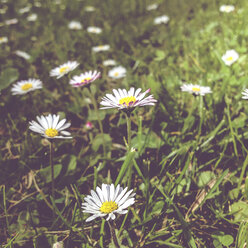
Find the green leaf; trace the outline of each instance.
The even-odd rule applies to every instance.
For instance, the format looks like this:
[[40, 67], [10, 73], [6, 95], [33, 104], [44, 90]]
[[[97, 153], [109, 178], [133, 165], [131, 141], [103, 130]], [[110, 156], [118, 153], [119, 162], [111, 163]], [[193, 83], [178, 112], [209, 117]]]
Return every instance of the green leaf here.
[[77, 157], [73, 155], [71, 155], [70, 158], [70, 162], [69, 162], [67, 170], [66, 175], [73, 174], [73, 173], [75, 170], [77, 166]]
[[245, 202], [241, 201], [233, 203], [230, 207], [231, 211], [231, 212], [234, 216], [235, 221], [248, 221], [248, 204]]
[[17, 69], [12, 68], [8, 68], [6, 69], [1, 73], [0, 80], [0, 90], [7, 88], [8, 86], [16, 80], [18, 79], [19, 75], [19, 73]]
[[208, 184], [211, 180], [215, 178], [215, 176], [213, 172], [211, 171], [206, 171], [202, 172], [199, 176], [198, 181], [197, 185], [198, 183], [198, 187], [201, 187], [199, 188], [203, 187]]
[[229, 246], [234, 242], [234, 238], [230, 235], [225, 235], [220, 238], [221, 243], [225, 246]]
[[94, 121], [98, 120], [98, 116], [99, 118], [99, 120], [103, 120], [105, 118], [106, 112], [107, 111], [99, 111], [97, 112], [93, 110], [91, 110], [90, 112], [89, 110], [88, 121]]
[[[44, 181], [47, 183], [51, 182], [52, 181], [51, 176], [51, 168], [49, 165], [48, 167], [41, 169], [38, 174], [39, 174], [39, 175], [43, 180]], [[62, 167], [62, 165], [60, 164], [56, 164], [58, 165], [54, 165], [54, 179], [57, 178], [61, 171]]]
[[166, 56], [164, 51], [160, 50], [156, 50], [155, 54], [156, 52], [156, 58], [153, 60], [157, 61], [160, 61], [164, 59], [165, 57]]
[[92, 148], [95, 152], [98, 151], [98, 150], [101, 144], [102, 145], [104, 143], [109, 146], [111, 146], [112, 139], [111, 138], [109, 134], [104, 134], [104, 136], [101, 134], [97, 134], [99, 135], [96, 135], [92, 143]]

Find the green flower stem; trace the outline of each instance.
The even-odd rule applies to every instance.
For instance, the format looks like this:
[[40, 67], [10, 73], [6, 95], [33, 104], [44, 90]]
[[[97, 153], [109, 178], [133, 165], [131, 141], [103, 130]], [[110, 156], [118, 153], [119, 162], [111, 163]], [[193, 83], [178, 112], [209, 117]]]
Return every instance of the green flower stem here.
[[[131, 121], [130, 114], [126, 114], [127, 124], [127, 132], [128, 144], [127, 143], [128, 154], [131, 150], [131, 146], [132, 148], [131, 143]], [[132, 173], [133, 167], [133, 163], [131, 160], [129, 164], [128, 177], [128, 183], [127, 185], [129, 189], [131, 185]]]
[[[53, 156], [54, 150], [53, 146], [53, 142], [54, 141], [50, 140], [50, 161], [51, 171], [52, 187], [52, 198], [55, 199], [54, 197], [55, 193], [54, 184], [54, 171]], [[54, 210], [54, 208], [52, 209]], [[54, 211], [53, 212], [54, 215]]]
[[89, 87], [89, 93], [94, 109], [96, 112], [98, 123], [102, 137], [103, 144], [103, 148], [104, 158], [106, 158], [106, 145], [104, 135], [102, 123], [100, 119], [99, 112], [98, 113], [97, 103], [92, 92], [91, 91]]
[[116, 248], [120, 248], [120, 246], [118, 242], [117, 237], [115, 233], [115, 231], [113, 227], [110, 223], [110, 221], [107, 221], [110, 229], [112, 239], [113, 239], [114, 244]]
[[198, 104], [199, 108], [200, 123], [199, 125], [198, 138], [198, 140], [201, 134], [203, 119], [203, 114], [202, 116], [203, 110], [203, 97], [201, 96], [199, 96], [199, 106]]

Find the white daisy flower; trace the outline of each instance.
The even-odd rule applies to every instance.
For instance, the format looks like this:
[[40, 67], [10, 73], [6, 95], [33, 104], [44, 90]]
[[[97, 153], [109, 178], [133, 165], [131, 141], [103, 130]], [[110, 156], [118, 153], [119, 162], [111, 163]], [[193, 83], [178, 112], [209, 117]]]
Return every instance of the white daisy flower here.
[[155, 9], [157, 9], [159, 5], [155, 3], [153, 4], [148, 5], [146, 9], [147, 9], [147, 11], [157, 10]]
[[150, 88], [143, 93], [139, 93], [141, 92], [141, 87], [136, 90], [132, 86], [128, 92], [126, 89], [113, 89], [113, 95], [111, 94], [105, 94], [107, 95], [101, 99], [103, 100], [99, 103], [105, 107], [103, 107], [99, 108], [102, 109], [117, 108], [121, 110], [124, 109], [132, 110], [136, 107], [140, 106], [153, 105], [158, 101], [153, 98], [153, 95], [149, 95], [148, 97], [144, 98], [146, 94], [150, 92]]
[[29, 124], [30, 124], [29, 129], [35, 132], [40, 134], [44, 137], [50, 139], [59, 138], [63, 138], [67, 139], [72, 138], [70, 132], [64, 130], [70, 127], [71, 123], [66, 123], [66, 119], [61, 119], [63, 120], [59, 121], [60, 116], [55, 114], [53, 115], [49, 114], [48, 116], [36, 116], [36, 118], [38, 122], [34, 121], [30, 121]]
[[27, 17], [27, 21], [28, 21], [32, 22], [37, 20], [38, 15], [34, 13], [32, 14]]
[[23, 80], [16, 83], [11, 89], [12, 95], [22, 95], [34, 90], [41, 89], [42, 87], [42, 82], [40, 80], [36, 79], [30, 79], [26, 80]]
[[64, 246], [63, 247], [63, 242], [61, 241], [62, 242], [57, 242], [53, 244], [53, 248], [63, 248]]
[[80, 64], [75, 61], [68, 61], [68, 62], [60, 66], [55, 68], [50, 71], [50, 76], [53, 77], [57, 77], [57, 79], [61, 78], [61, 77], [70, 72], [74, 70], [74, 69]]
[[154, 24], [158, 25], [159, 24], [164, 24], [168, 23], [170, 19], [167, 15], [163, 15], [163, 16], [156, 17], [154, 20]]
[[15, 19], [6, 20], [5, 23], [6, 25], [10, 25], [18, 23], [18, 19], [14, 18]]
[[87, 28], [87, 32], [96, 34], [100, 34], [102, 31], [102, 29], [98, 27], [91, 26]]
[[211, 87], [206, 87], [197, 85], [189, 84], [184, 84], [181, 86], [181, 90], [185, 92], [188, 92], [194, 95], [200, 95], [204, 96], [205, 94], [212, 93], [211, 89], [209, 88]]
[[91, 12], [95, 11], [95, 7], [91, 6], [86, 6], [85, 9], [85, 11], [90, 12]]
[[70, 83], [72, 87], [78, 87], [87, 85], [94, 81], [98, 78], [100, 77], [101, 73], [96, 71], [96, 70], [94, 71], [90, 71], [83, 73], [82, 74], [78, 76], [74, 76], [70, 81], [69, 83]]
[[92, 47], [92, 51], [95, 52], [106, 51], [110, 49], [110, 45], [102, 45], [98, 46]]
[[39, 8], [40, 7], [43, 5], [39, 2], [34, 2], [34, 6]]
[[4, 6], [4, 7], [0, 9], [0, 14], [5, 14], [7, 11], [8, 7], [6, 6]]
[[80, 22], [76, 21], [72, 21], [68, 24], [68, 28], [72, 30], [81, 30], [82, 28], [82, 24]]
[[7, 43], [8, 42], [8, 38], [6, 37], [0, 37], [0, 44], [3, 43]]
[[127, 187], [124, 189], [118, 184], [116, 188], [115, 188], [114, 184], [108, 185], [110, 184], [102, 184], [102, 188], [96, 186], [96, 191], [91, 190], [91, 194], [84, 198], [86, 203], [82, 203], [83, 212], [93, 214], [85, 220], [87, 222], [91, 221], [98, 217], [103, 217], [107, 216], [107, 222], [111, 219], [113, 220], [116, 218], [115, 214], [125, 214], [129, 211], [125, 208], [127, 208], [135, 203], [135, 198], [134, 200], [135, 193], [131, 190], [127, 191]]
[[117, 66], [119, 67], [115, 67], [111, 69], [108, 73], [108, 76], [115, 79], [118, 79], [126, 76], [126, 68], [125, 68], [121, 66]]
[[219, 8], [220, 12], [224, 12], [229, 13], [235, 10], [235, 7], [232, 5], [222, 5], [221, 7], [220, 5], [220, 10]]
[[239, 56], [239, 54], [234, 50], [227, 50], [225, 54], [222, 57], [222, 59], [227, 66], [231, 66], [234, 62], [238, 60]]
[[242, 95], [242, 99], [248, 99], [248, 89], [244, 89], [242, 93], [243, 97]]
[[117, 64], [115, 60], [109, 59], [104, 61], [103, 60], [103, 65], [106, 66], [115, 66]]
[[16, 55], [25, 59], [26, 60], [28, 60], [32, 57], [27, 53], [25, 52], [20, 50], [16, 50], [15, 53]]
[[26, 7], [19, 9], [19, 13], [22, 14], [29, 12], [31, 8], [30, 6], [26, 6]]

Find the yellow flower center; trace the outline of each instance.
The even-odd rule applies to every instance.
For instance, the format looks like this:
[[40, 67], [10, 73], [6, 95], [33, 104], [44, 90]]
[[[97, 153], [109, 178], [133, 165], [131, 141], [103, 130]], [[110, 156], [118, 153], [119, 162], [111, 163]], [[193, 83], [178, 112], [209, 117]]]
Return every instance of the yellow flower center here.
[[136, 98], [133, 96], [128, 96], [130, 97], [125, 97], [120, 99], [119, 102], [119, 104], [123, 105], [128, 106], [133, 103], [133, 105], [136, 101]]
[[58, 135], [58, 131], [57, 130], [52, 128], [48, 128], [45, 132], [45, 134], [49, 137], [54, 137]]
[[227, 61], [232, 61], [233, 59], [232, 55], [231, 57], [230, 55], [227, 59]]
[[24, 91], [26, 91], [33, 87], [34, 86], [30, 83], [27, 83], [23, 85], [22, 84], [21, 89]]
[[114, 75], [116, 78], [119, 74], [119, 72], [115, 72]]
[[107, 201], [103, 203], [100, 209], [101, 212], [107, 214], [112, 212], [117, 209], [118, 209], [118, 205], [113, 201]]
[[67, 71], [69, 67], [67, 66], [63, 66], [65, 67], [61, 67], [59, 70], [60, 73], [63, 73]]
[[228, 11], [232, 8], [230, 6], [226, 6], [225, 9], [225, 11]]
[[100, 49], [103, 49], [104, 47], [105, 46], [101, 45], [97, 47]]
[[198, 87], [193, 87], [192, 90], [194, 92], [200, 92], [200, 88]]
[[82, 79], [81, 83], [82, 81], [82, 83], [85, 82], [92, 80], [91, 79], [91, 77], [87, 77], [87, 78]]

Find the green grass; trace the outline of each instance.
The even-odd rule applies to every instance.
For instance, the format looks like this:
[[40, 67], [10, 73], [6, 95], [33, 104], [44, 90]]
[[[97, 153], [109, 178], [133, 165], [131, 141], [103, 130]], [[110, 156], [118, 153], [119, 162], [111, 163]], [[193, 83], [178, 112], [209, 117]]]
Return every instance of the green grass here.
[[[230, 13], [219, 13], [219, 6], [228, 2], [211, 0], [160, 0], [158, 9], [148, 12], [145, 7], [153, 2], [145, 0], [113, 0], [71, 1], [61, 0], [60, 5], [48, 0], [41, 1], [41, 7], [35, 7], [35, 1], [22, 0], [18, 1], [10, 0], [6, 3], [0, 3], [0, 9], [7, 8], [7, 12], [0, 15], [0, 36], [8, 36], [9, 42], [0, 44], [0, 119], [1, 150], [0, 155], [0, 245], [5, 248], [32, 247], [39, 248], [50, 247], [57, 241], [64, 241], [64, 247], [114, 247], [107, 223], [99, 218], [92, 222], [86, 223], [87, 214], [82, 213], [81, 204], [92, 189], [104, 183], [121, 184], [124, 188], [129, 182], [136, 193], [136, 201], [127, 214], [116, 219], [116, 233], [121, 247], [232, 247], [243, 248], [247, 242], [248, 226], [248, 186], [247, 173], [248, 153], [247, 102], [241, 98], [241, 91], [247, 87], [248, 4], [246, 0], [227, 1], [235, 6], [235, 11]], [[95, 69], [101, 71], [102, 76], [90, 86], [98, 107], [102, 97], [116, 88], [142, 87], [142, 92], [149, 88], [158, 102], [155, 107], [138, 108], [131, 114], [131, 143], [137, 152], [126, 152], [127, 132], [125, 114], [112, 109], [95, 111], [93, 101], [89, 102], [89, 92], [84, 88], [72, 88], [68, 83], [71, 76]], [[36, 116], [49, 113], [59, 114], [71, 123], [72, 140], [56, 140], [54, 156], [55, 174], [55, 199], [51, 199], [51, 179], [49, 161], [49, 142], [28, 129], [29, 121], [34, 120]], [[37, 78], [43, 82], [43, 89], [20, 96], [12, 96], [10, 91], [12, 83], [29, 78]], [[112, 80], [107, 75], [109, 68], [102, 66], [102, 60], [113, 58], [128, 71], [124, 79]], [[77, 60], [81, 65], [68, 76], [58, 79], [49, 77], [50, 70], [70, 60]], [[211, 87], [213, 93], [200, 98], [181, 91], [180, 86], [184, 83], [192, 83]], [[220, 59], [228, 49], [235, 49], [239, 54], [239, 60], [229, 67]], [[165, 14], [171, 18], [168, 24], [154, 25], [153, 18]], [[110, 44], [110, 51], [93, 54], [91, 47], [103, 44]], [[83, 29], [79, 31], [69, 30], [67, 26], [71, 20], [81, 21]], [[89, 34], [86, 30], [88, 26], [100, 26], [103, 30], [102, 34]], [[23, 50], [32, 56], [28, 61], [14, 55], [15, 50]], [[38, 13], [38, 20], [29, 23], [25, 18], [32, 13]], [[19, 23], [8, 26], [4, 25], [5, 20], [17, 18]], [[31, 4], [30, 13], [20, 14], [19, 9]], [[86, 121], [91, 121], [95, 127], [90, 131], [85, 128]], [[89, 4], [97, 9], [93, 12], [84, 11]], [[104, 143], [101, 134], [98, 117], [103, 125]], [[128, 169], [132, 164], [132, 178], [128, 180]], [[103, 142], [107, 151], [104, 155]]]

